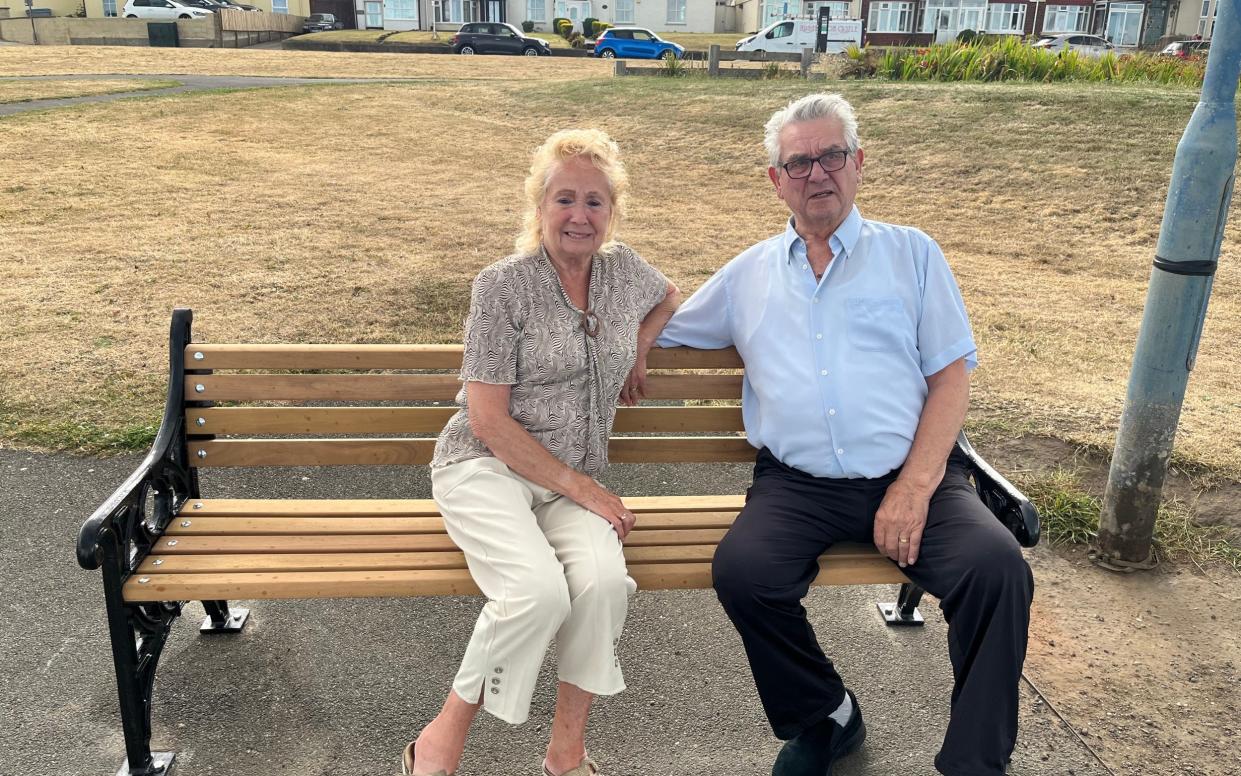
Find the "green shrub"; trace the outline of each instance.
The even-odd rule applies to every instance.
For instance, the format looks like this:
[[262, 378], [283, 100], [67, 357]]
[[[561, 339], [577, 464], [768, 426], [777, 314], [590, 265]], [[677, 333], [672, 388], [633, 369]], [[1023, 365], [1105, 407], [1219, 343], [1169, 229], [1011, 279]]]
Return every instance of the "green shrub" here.
[[585, 37], [579, 32], [574, 32], [567, 38], [572, 48], [582, 49], [586, 47]]
[[[1118, 82], [1150, 82], [1191, 86], [1201, 86], [1205, 68], [1201, 62], [1179, 60], [1147, 54], [1116, 54], [1111, 51], [1096, 59], [1073, 51], [1054, 52], [1033, 47], [1012, 35], [1000, 39], [988, 41], [977, 37], [970, 43], [939, 44], [924, 48], [890, 48], [873, 61], [873, 75], [880, 78], [908, 81], [998, 81], [1013, 80], [1043, 82], [1067, 81]], [[870, 66], [865, 51], [846, 51], [848, 62], [842, 70], [842, 76], [865, 77]]]
[[529, 33], [534, 31], [535, 23], [529, 20], [521, 22], [521, 27], [524, 32]]
[[594, 29], [593, 33], [596, 38], [608, 29], [614, 26], [609, 23], [595, 20], [594, 25]]
[[587, 17], [583, 19], [581, 26], [581, 31], [584, 36], [589, 37], [593, 37], [594, 33], [594, 26], [598, 21], [593, 17]]
[[552, 30], [556, 33], [566, 37], [563, 32], [564, 25], [567, 25], [570, 30], [572, 27], [572, 23], [569, 19], [562, 17], [555, 17], [552, 21]]

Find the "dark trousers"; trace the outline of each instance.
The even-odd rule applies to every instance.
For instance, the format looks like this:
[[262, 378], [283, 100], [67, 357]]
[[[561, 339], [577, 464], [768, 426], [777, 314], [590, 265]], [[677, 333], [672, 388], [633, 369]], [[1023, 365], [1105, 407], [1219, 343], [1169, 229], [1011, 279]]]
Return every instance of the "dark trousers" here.
[[[741, 636], [764, 709], [777, 738], [790, 739], [831, 714], [845, 698], [843, 679], [820, 648], [801, 602], [818, 570], [817, 558], [837, 541], [872, 542], [874, 516], [897, 472], [873, 479], [820, 479], [786, 466], [764, 448], [759, 454], [744, 508], [719, 546], [713, 561], [713, 584], [722, 604]], [[1018, 684], [1025, 655], [1034, 579], [1014, 537], [981, 503], [966, 476], [963, 456], [953, 452], [943, 480], [932, 497], [918, 561], [904, 570], [909, 579], [937, 598], [948, 625], [949, 653], [955, 676], [949, 725], [935, 764], [939, 771], [950, 776], [990, 776], [1002, 773], [1015, 744], [1018, 713]]]

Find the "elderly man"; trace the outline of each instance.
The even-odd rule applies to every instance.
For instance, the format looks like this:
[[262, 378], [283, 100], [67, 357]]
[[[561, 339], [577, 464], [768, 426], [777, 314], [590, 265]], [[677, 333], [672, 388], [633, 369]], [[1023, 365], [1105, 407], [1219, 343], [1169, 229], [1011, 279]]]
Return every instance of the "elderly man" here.
[[801, 604], [826, 548], [841, 541], [871, 541], [942, 604], [955, 680], [950, 721], [935, 767], [948, 776], [988, 776], [1004, 772], [1017, 732], [1018, 683], [1025, 653], [1033, 579], [1014, 538], [984, 507], [969, 484], [954, 442], [965, 416], [976, 351], [961, 295], [939, 246], [919, 230], [865, 220], [854, 205], [864, 159], [852, 106], [838, 95], [813, 94], [773, 114], [765, 129], [770, 180], [792, 215], [783, 232], [744, 251], [708, 280], [676, 313], [658, 341], [663, 346], [736, 347], [746, 366], [742, 405], [747, 436], [759, 452], [746, 504], [714, 556], [713, 577], [719, 600], [740, 633], [765, 712], [777, 737], [786, 741], [775, 762], [773, 776], [823, 776], [864, 741], [865, 729], [859, 704], [819, 645]]

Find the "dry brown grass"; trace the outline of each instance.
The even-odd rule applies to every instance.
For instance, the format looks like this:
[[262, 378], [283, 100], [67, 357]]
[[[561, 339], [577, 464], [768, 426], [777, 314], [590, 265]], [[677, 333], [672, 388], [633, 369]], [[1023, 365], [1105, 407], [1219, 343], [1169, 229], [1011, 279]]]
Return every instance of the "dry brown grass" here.
[[500, 79], [514, 81], [575, 79], [606, 76], [611, 70], [610, 64], [589, 58], [503, 57], [466, 57], [432, 54], [427, 55], [306, 52], [237, 49], [172, 49], [90, 46], [8, 46], [0, 48], [0, 77], [22, 75], [115, 74], [178, 74], [312, 77], [489, 80]]
[[72, 80], [42, 80], [30, 81], [11, 79], [0, 79], [0, 104], [49, 99], [65, 98], [148, 90], [176, 86], [180, 82], [165, 80], [94, 80], [90, 81]]
[[[140, 100], [3, 119], [0, 154], [29, 161], [20, 183], [0, 190], [0, 273], [8, 279], [0, 292], [0, 413], [8, 439], [99, 441], [96, 431], [152, 422], [162, 399], [167, 317], [173, 305], [193, 305], [202, 341], [317, 342], [456, 341], [472, 274], [509, 251], [521, 219], [520, 188], [529, 150], [553, 130], [572, 125], [600, 125], [621, 141], [634, 181], [631, 215], [622, 236], [685, 288], [692, 290], [738, 250], [780, 229], [785, 213], [766, 179], [758, 132], [768, 112], [807, 88], [795, 82], [708, 82], [697, 79], [583, 79], [566, 82], [465, 82], [289, 89]], [[1129, 87], [840, 83], [859, 108], [867, 155], [860, 205], [868, 217], [920, 226], [941, 242], [963, 288], [981, 350], [972, 417], [977, 421], [1108, 447], [1119, 415], [1175, 145], [1197, 97], [1189, 91]], [[1236, 432], [1241, 416], [1241, 255], [1241, 223], [1234, 205], [1196, 371], [1192, 377], [1177, 445], [1181, 455], [1236, 478], [1241, 471]], [[472, 78], [479, 63], [456, 60]]]

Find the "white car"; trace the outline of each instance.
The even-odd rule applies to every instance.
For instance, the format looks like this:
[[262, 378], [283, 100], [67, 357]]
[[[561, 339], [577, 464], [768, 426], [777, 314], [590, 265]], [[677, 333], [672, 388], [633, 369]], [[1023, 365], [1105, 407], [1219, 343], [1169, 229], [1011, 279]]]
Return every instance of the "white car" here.
[[213, 15], [211, 11], [184, 3], [177, 0], [127, 0], [122, 13], [125, 18], [166, 19], [198, 19]]
[[1069, 50], [1092, 56], [1099, 56], [1114, 49], [1113, 45], [1101, 36], [1073, 33], [1071, 34], [1062, 34], [1042, 37], [1032, 45], [1036, 48], [1045, 48], [1055, 52]]

